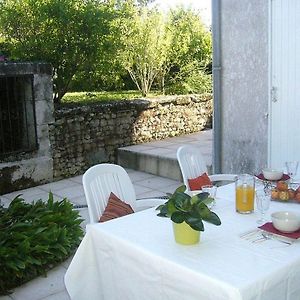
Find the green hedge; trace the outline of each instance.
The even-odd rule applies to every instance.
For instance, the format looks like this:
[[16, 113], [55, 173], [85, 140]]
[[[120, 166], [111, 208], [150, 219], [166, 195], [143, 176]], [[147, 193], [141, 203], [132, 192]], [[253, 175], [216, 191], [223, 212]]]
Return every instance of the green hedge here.
[[49, 193], [49, 199], [45, 202], [39, 200], [30, 204], [26, 203], [19, 195], [12, 201], [8, 208], [0, 207], [0, 295], [5, 295], [13, 288], [18, 286], [28, 281], [41, 274], [45, 275], [47, 271], [66, 259], [75, 251], [83, 235], [83, 231], [80, 225], [83, 220], [80, 217], [78, 212], [73, 209], [73, 205], [66, 198], [58, 202], [54, 202], [52, 193]]

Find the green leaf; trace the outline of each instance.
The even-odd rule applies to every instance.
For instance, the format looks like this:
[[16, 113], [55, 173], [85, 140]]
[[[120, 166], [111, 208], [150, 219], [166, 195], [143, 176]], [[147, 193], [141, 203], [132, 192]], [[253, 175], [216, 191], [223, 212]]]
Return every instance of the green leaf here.
[[176, 223], [181, 223], [185, 221], [187, 216], [184, 212], [174, 212], [171, 217], [171, 220]]
[[204, 220], [215, 225], [221, 225], [221, 221], [219, 217], [213, 212], [210, 212], [209, 216], [204, 218], [203, 216], [203, 220]]
[[[195, 230], [200, 231], [204, 231], [204, 225], [201, 219], [196, 219], [198, 220], [192, 219], [193, 220], [187, 219], [186, 222], [189, 226]], [[193, 222], [190, 222], [191, 221]]]
[[162, 204], [157, 207], [156, 208], [155, 210], [161, 210], [165, 205], [166, 204]]
[[157, 216], [162, 217], [167, 217], [167, 215], [165, 214], [160, 212], [160, 213], [157, 214]]
[[202, 192], [194, 196], [198, 198], [199, 202], [203, 202], [204, 200], [208, 198], [209, 194], [210, 193], [204, 192]]
[[184, 193], [186, 191], [186, 187], [187, 186], [183, 185], [179, 187], [175, 190], [175, 193]]
[[210, 197], [209, 197], [205, 199], [204, 198], [203, 202], [206, 206], [207, 205], [211, 204], [214, 200], [214, 198]]
[[[191, 205], [190, 201], [191, 197], [188, 195], [184, 193], [180, 192], [175, 192], [175, 193], [170, 200], [173, 200], [175, 207], [179, 210], [183, 211], [187, 211]], [[173, 198], [174, 196], [174, 200]]]

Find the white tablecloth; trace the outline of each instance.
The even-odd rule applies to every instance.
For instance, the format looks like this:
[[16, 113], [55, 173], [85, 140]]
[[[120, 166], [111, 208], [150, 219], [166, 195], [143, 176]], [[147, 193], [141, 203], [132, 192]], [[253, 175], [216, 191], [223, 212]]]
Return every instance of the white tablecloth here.
[[[256, 299], [265, 300], [300, 300], [300, 241], [288, 246], [277, 241], [265, 241], [261, 243], [253, 243], [249, 240], [241, 239], [240, 235], [257, 227], [256, 221], [259, 217], [258, 212], [247, 215], [242, 215], [235, 212], [233, 184], [218, 189], [215, 211], [220, 216], [222, 223], [221, 227], [205, 223], [205, 232], [201, 234], [201, 240], [198, 245], [186, 246], [176, 244], [174, 240], [171, 221], [166, 218], [156, 217], [157, 211], [150, 209], [104, 223], [93, 225], [88, 225], [87, 232], [70, 265], [65, 276], [65, 283], [72, 300], [114, 299], [143, 300], [189, 299], [214, 300], [252, 300]], [[279, 210], [296, 210], [300, 212], [300, 204], [272, 202], [268, 213]]]

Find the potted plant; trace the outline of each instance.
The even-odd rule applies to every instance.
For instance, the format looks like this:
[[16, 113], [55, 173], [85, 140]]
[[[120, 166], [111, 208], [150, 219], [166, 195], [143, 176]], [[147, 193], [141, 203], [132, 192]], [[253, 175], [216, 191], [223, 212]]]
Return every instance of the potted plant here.
[[200, 235], [200, 231], [204, 231], [204, 226], [203, 221], [206, 221], [215, 225], [220, 225], [221, 222], [218, 216], [207, 207], [207, 205], [214, 200], [209, 197], [209, 193], [202, 193], [192, 196], [185, 193], [186, 188], [185, 184], [176, 189], [173, 194], [167, 194], [169, 200], [165, 203], [156, 208], [160, 211], [157, 215], [161, 217], [169, 217], [173, 222], [174, 233], [176, 242], [183, 244], [194, 244], [199, 242]]

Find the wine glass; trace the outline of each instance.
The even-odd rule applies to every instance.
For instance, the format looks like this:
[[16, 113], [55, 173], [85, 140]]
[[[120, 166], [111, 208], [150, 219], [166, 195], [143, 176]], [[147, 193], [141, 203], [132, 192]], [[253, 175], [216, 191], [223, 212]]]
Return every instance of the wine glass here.
[[270, 203], [271, 194], [271, 190], [267, 188], [264, 189], [256, 191], [256, 200], [257, 208], [260, 212], [261, 216], [259, 220], [257, 220], [257, 223], [260, 224], [260, 225], [265, 223], [266, 222], [265, 215], [266, 211], [269, 209]]
[[213, 185], [205, 185], [203, 186], [202, 187], [202, 192], [205, 192], [209, 193], [209, 197], [213, 199], [211, 203], [207, 204], [208, 208], [212, 209], [211, 208], [216, 204], [215, 198], [217, 189], [217, 187]]
[[297, 174], [297, 171], [299, 163], [298, 161], [287, 161], [289, 162], [285, 162], [286, 167], [288, 175], [290, 176], [291, 182], [292, 183], [293, 183], [295, 175]]

